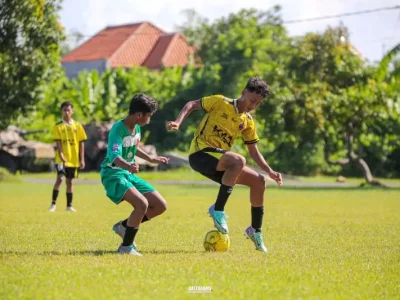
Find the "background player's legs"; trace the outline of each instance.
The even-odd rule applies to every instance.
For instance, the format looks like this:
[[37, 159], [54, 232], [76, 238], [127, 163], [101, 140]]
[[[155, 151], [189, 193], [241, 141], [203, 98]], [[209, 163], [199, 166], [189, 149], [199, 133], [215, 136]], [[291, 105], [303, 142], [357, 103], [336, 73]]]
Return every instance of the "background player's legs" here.
[[66, 189], [67, 207], [67, 211], [74, 211], [76, 210], [72, 208], [73, 195], [72, 180], [74, 179], [66, 177], [66, 184], [67, 188]]
[[60, 187], [62, 183], [63, 174], [58, 173], [57, 176], [55, 183], [53, 187], [52, 196], [52, 200], [51, 205], [49, 209], [50, 212], [54, 212], [56, 208], [56, 203], [59, 193]]
[[249, 238], [255, 243], [256, 249], [264, 252], [268, 251], [264, 245], [263, 240], [261, 233], [261, 230], [264, 212], [264, 202], [265, 182], [265, 178], [261, 175], [248, 167], [244, 167], [236, 182], [238, 184], [246, 185], [250, 187], [251, 216], [251, 225], [246, 229], [246, 233]]

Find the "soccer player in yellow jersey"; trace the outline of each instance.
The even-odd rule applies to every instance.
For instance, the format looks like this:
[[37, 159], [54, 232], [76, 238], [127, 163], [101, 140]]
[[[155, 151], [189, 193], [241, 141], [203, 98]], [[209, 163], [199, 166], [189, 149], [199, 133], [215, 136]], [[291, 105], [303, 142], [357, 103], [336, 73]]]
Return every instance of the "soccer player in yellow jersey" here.
[[55, 160], [57, 172], [57, 177], [54, 185], [52, 197], [52, 203], [49, 209], [50, 212], [54, 212], [56, 208], [56, 202], [62, 182], [62, 177], [65, 176], [67, 189], [66, 191], [67, 203], [67, 211], [75, 212], [76, 211], [72, 206], [73, 195], [72, 186], [72, 180], [77, 177], [79, 168], [82, 169], [85, 167], [84, 156], [84, 142], [87, 138], [84, 128], [81, 124], [72, 119], [73, 110], [73, 106], [71, 102], [66, 101], [61, 104], [61, 110], [63, 119], [55, 125], [53, 132], [54, 139], [56, 142], [57, 148]]
[[190, 101], [185, 105], [175, 121], [168, 122], [167, 126], [169, 130], [178, 130], [182, 122], [192, 111], [203, 109], [206, 113], [198, 127], [191, 144], [189, 159], [190, 166], [199, 173], [220, 184], [219, 192], [215, 203], [209, 209], [209, 213], [213, 220], [216, 228], [222, 233], [227, 234], [228, 230], [224, 208], [235, 184], [250, 186], [251, 218], [251, 225], [245, 231], [246, 235], [254, 242], [256, 250], [267, 252], [263, 239], [261, 231], [264, 209], [265, 178], [246, 165], [246, 159], [241, 155], [230, 151], [235, 139], [241, 135], [248, 149], [250, 155], [260, 168], [266, 172], [270, 178], [277, 182], [280, 187], [284, 184], [280, 173], [274, 171], [265, 160], [257, 148], [258, 137], [253, 118], [249, 113], [260, 105], [264, 98], [270, 95], [270, 88], [261, 78], [255, 77], [249, 79], [245, 88], [240, 98], [231, 100], [221, 95], [205, 97], [198, 100]]

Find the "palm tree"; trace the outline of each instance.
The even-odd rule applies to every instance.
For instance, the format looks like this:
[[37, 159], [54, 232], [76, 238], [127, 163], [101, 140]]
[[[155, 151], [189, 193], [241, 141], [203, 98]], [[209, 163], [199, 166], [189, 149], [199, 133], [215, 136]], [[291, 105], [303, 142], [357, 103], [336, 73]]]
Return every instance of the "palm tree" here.
[[[379, 64], [377, 74], [377, 79], [381, 81], [393, 76], [397, 77], [400, 73], [400, 67], [399, 63], [396, 64], [394, 59], [400, 52], [400, 43], [399, 43], [385, 54]], [[391, 72], [390, 73], [389, 67], [391, 63], [395, 63], [395, 67], [393, 71]]]

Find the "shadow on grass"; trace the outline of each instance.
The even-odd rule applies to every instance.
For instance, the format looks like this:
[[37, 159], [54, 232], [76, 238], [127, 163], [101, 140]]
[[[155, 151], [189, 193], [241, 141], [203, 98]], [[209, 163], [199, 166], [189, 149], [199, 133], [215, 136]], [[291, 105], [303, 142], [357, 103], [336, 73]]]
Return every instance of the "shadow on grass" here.
[[[94, 250], [72, 251], [46, 251], [42, 252], [30, 251], [14, 251], [4, 250], [0, 252], [0, 256], [15, 255], [36, 255], [49, 257], [50, 256], [82, 256], [80, 255], [87, 256], [101, 256], [113, 254], [117, 254], [116, 250]], [[199, 251], [193, 250], [181, 250], [177, 249], [161, 250], [148, 250], [142, 251], [138, 249], [140, 253], [147, 254], [193, 254]]]
[[4, 251], [0, 251], [0, 256], [5, 255], [29, 255], [50, 256], [65, 256], [84, 255], [101, 256], [109, 254], [116, 254], [116, 250], [96, 250], [74, 251], [50, 251], [38, 252], [34, 250], [30, 251], [16, 251], [2, 250]]
[[161, 250], [148, 250], [142, 251], [139, 249], [138, 249], [140, 253], [147, 254], [193, 254], [198, 252], [200, 251], [194, 250], [187, 250], [171, 249], [165, 250], [167, 249]]

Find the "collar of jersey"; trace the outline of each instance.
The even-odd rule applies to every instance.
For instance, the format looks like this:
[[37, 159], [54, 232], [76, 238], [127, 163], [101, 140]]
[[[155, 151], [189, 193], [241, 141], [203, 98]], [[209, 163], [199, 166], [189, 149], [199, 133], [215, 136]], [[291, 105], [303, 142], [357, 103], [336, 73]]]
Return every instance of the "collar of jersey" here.
[[129, 130], [124, 123], [125, 118], [121, 120], [119, 121], [121, 121], [121, 125], [123, 126], [126, 133], [131, 136], [135, 136], [137, 134], [136, 125], [138, 124], [135, 124], [135, 134], [132, 135]]
[[70, 126], [74, 124], [74, 120], [72, 119], [71, 118], [71, 123], [66, 122], [63, 118], [62, 121], [64, 124], [65, 124]]
[[233, 99], [232, 102], [233, 105], [235, 110], [236, 114], [241, 115], [239, 112], [237, 105], [237, 103], [238, 99]]

